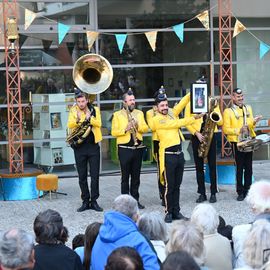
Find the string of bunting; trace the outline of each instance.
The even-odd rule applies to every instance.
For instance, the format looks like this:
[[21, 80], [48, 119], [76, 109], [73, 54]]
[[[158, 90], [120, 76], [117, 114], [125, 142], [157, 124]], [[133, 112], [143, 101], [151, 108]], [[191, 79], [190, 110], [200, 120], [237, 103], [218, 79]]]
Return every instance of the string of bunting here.
[[[105, 32], [101, 33], [94, 31], [86, 31], [88, 47], [89, 52], [95, 41], [100, 34], [107, 35], [114, 35], [115, 37], [120, 54], [122, 54], [126, 40], [129, 35], [139, 35], [144, 34], [146, 37], [153, 51], [157, 50], [156, 49], [156, 44], [157, 36], [158, 32], [164, 30], [169, 29], [173, 29], [173, 30], [179, 39], [182, 44], [184, 41], [184, 25], [189, 22], [198, 19], [202, 24], [206, 30], [209, 30], [209, 12], [213, 9], [217, 7], [217, 4], [209, 9], [202, 12], [188, 20], [180, 24], [169, 27], [146, 32], [138, 32], [123, 34], [119, 34], [107, 33]], [[23, 7], [22, 5], [18, 4], [18, 5], [25, 10], [25, 22], [24, 27], [26, 31], [37, 17], [42, 17], [54, 23], [57, 23], [58, 35], [58, 43], [61, 44], [71, 27], [62, 23], [57, 22]], [[259, 42], [259, 56], [261, 60], [264, 57], [266, 53], [268, 53], [270, 49], [270, 45], [269, 45], [262, 41], [246, 28], [244, 24], [232, 13], [236, 20], [233, 33], [233, 39], [242, 32], [246, 30]], [[1, 28], [0, 31], [1, 34]]]

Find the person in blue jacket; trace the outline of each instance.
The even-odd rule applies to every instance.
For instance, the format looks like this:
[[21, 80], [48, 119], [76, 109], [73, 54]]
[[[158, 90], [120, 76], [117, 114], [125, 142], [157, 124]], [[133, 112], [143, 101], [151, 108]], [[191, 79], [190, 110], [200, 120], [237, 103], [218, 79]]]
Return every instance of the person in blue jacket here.
[[91, 269], [94, 270], [103, 270], [108, 258], [112, 251], [119, 247], [126, 246], [134, 248], [140, 255], [143, 261], [144, 269], [152, 269], [150, 270], [160, 269], [156, 253], [144, 236], [140, 232], [136, 224], [139, 214], [138, 205], [136, 200], [132, 196], [124, 194], [117, 197], [113, 203], [113, 210], [105, 213], [104, 219], [104, 223], [101, 227], [99, 233], [92, 250]]

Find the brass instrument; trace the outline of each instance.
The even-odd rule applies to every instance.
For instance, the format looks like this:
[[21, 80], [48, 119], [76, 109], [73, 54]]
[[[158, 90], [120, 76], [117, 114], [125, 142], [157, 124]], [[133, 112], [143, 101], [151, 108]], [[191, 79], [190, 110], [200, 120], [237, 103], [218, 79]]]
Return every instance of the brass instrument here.
[[[91, 104], [95, 95], [103, 92], [109, 87], [112, 81], [113, 77], [113, 71], [111, 66], [107, 59], [100, 55], [96, 54], [86, 54], [81, 57], [75, 62], [73, 70], [73, 79], [78, 88], [89, 95], [90, 104], [89, 102], [87, 108], [92, 116], [94, 109]], [[90, 119], [86, 120], [78, 127], [73, 130], [67, 137], [66, 141], [72, 146], [76, 146], [82, 143], [91, 132]]]
[[132, 124], [132, 127], [130, 131], [134, 142], [134, 146], [138, 146], [139, 144], [136, 136], [137, 132], [137, 128], [134, 122], [135, 119], [133, 117], [129, 109], [127, 104], [125, 103], [123, 103], [123, 106], [127, 114], [128, 122]]
[[209, 100], [210, 108], [208, 115], [207, 113], [207, 118], [206, 118], [204, 127], [202, 133], [202, 134], [204, 137], [204, 141], [200, 143], [198, 150], [198, 153], [199, 157], [206, 158], [208, 154], [212, 140], [214, 132], [217, 122], [221, 121], [220, 120], [220, 115], [216, 112], [213, 110], [218, 106], [218, 102], [216, 98], [210, 97], [210, 102]]

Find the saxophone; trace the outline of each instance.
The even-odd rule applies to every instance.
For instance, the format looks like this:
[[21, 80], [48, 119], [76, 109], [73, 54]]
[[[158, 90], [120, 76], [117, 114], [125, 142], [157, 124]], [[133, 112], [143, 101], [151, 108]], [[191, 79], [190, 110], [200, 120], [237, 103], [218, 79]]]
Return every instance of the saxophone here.
[[127, 104], [125, 103], [123, 103], [123, 106], [127, 114], [128, 122], [131, 123], [132, 123], [132, 127], [130, 131], [134, 142], [134, 146], [138, 146], [139, 144], [136, 136], [137, 130], [136, 125], [134, 123], [134, 119], [129, 109]]
[[217, 122], [221, 121], [220, 120], [220, 115], [216, 112], [213, 110], [218, 106], [218, 102], [216, 98], [210, 97], [210, 102], [209, 100], [210, 107], [209, 114], [208, 112], [207, 117], [205, 121], [205, 125], [203, 129], [202, 134], [204, 137], [204, 141], [199, 145], [198, 152], [199, 157], [206, 158], [208, 154], [212, 140], [214, 132]]

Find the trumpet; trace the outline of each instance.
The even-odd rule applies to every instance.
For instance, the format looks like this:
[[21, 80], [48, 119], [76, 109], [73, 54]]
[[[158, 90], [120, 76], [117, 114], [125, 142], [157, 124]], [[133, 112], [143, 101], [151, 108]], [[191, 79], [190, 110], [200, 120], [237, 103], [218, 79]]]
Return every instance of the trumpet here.
[[130, 128], [131, 135], [132, 137], [134, 142], [134, 146], [138, 146], [139, 144], [136, 136], [137, 132], [137, 128], [135, 122], [135, 120], [132, 115], [129, 109], [127, 104], [125, 103], [123, 103], [123, 106], [127, 114], [128, 122], [129, 123], [131, 123], [131, 130]]

